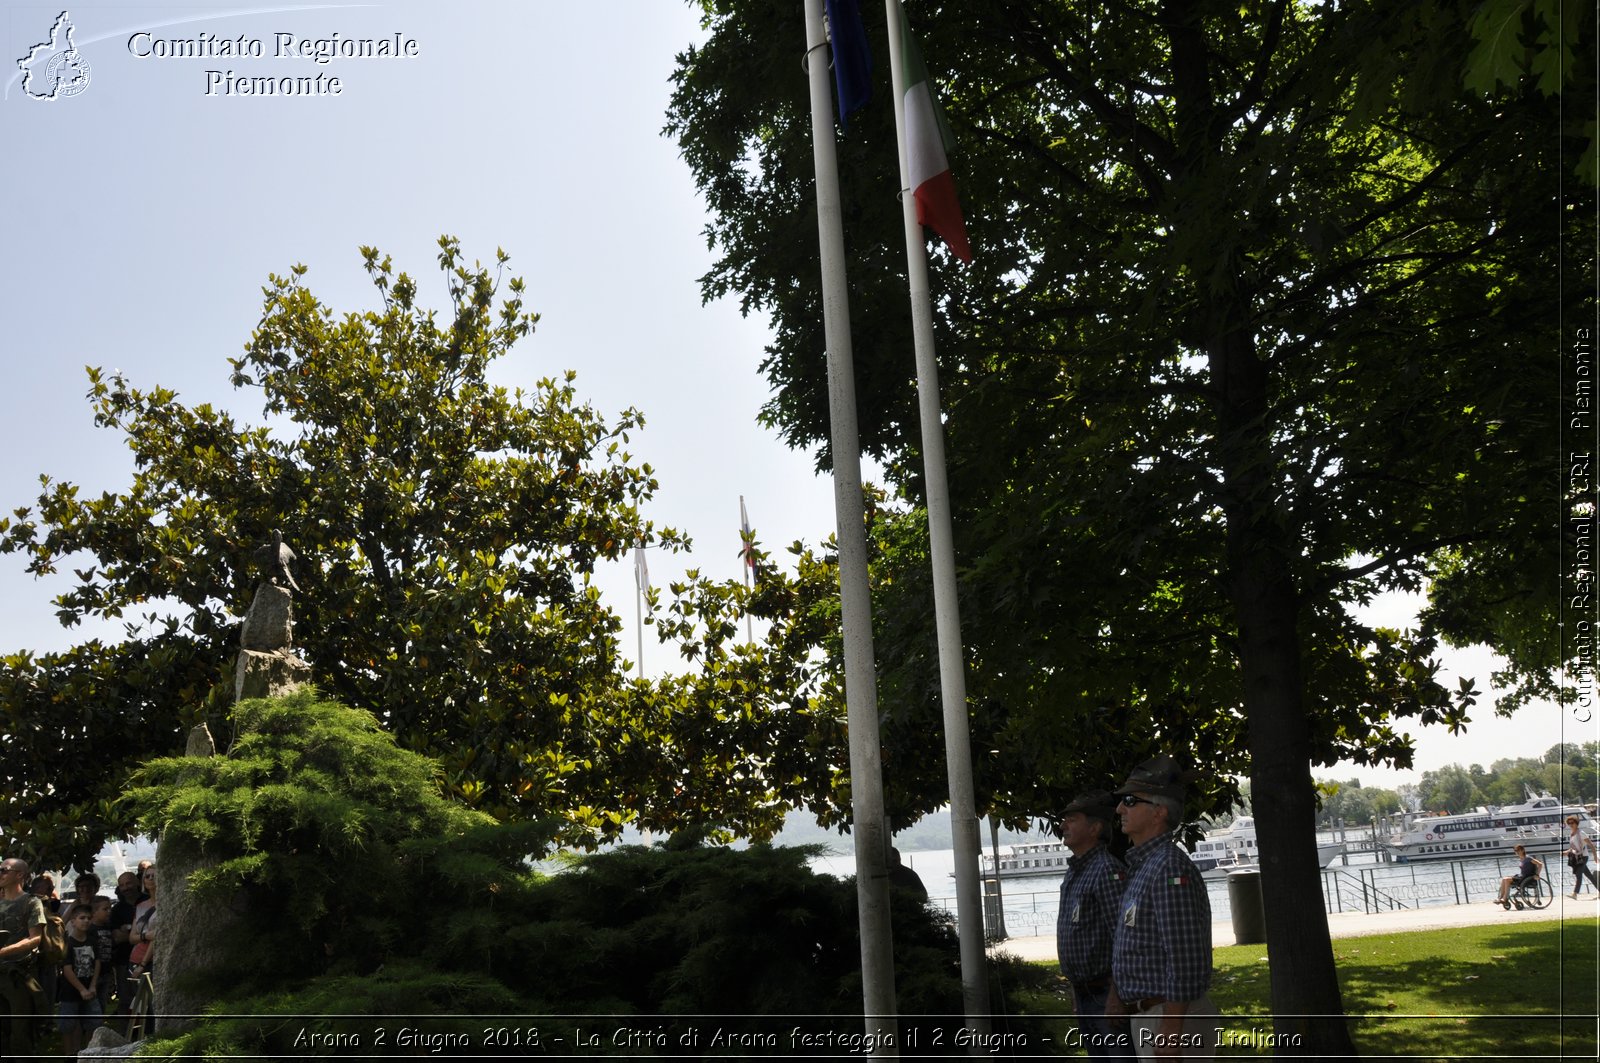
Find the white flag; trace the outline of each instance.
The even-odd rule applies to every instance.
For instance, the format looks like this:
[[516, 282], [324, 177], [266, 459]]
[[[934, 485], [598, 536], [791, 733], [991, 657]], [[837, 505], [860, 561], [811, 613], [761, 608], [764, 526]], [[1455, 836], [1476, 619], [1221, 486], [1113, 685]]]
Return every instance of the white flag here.
[[747, 571], [747, 575], [753, 574], [755, 566], [753, 535], [750, 526], [746, 510], [744, 498], [741, 494], [740, 499], [741, 523], [741, 552]]
[[647, 592], [650, 586], [648, 569], [644, 545], [642, 541], [636, 546], [634, 554], [636, 585], [641, 592]]

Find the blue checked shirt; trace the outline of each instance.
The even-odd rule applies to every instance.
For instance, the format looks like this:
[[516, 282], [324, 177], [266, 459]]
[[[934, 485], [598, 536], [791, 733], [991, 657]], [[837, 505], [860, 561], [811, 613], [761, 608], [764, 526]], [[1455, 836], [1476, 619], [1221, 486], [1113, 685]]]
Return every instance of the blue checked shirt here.
[[1101, 844], [1074, 859], [1062, 884], [1057, 926], [1058, 957], [1063, 974], [1075, 984], [1107, 978], [1111, 970], [1112, 935], [1127, 877], [1125, 865]]
[[1175, 1001], [1192, 1001], [1206, 994], [1212, 977], [1212, 945], [1210, 907], [1204, 883], [1194, 865], [1169, 833], [1141, 843], [1126, 854], [1131, 876], [1123, 895], [1114, 933], [1112, 964], [1114, 983], [1122, 1000], [1129, 1003], [1143, 997], [1161, 997]]

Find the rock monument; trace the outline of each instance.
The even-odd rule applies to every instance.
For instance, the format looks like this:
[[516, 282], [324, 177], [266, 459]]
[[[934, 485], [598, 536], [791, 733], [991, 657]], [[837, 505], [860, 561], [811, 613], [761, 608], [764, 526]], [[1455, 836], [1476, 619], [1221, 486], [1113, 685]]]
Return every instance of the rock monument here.
[[[159, 927], [152, 951], [152, 977], [157, 1010], [156, 1030], [165, 1036], [179, 1032], [211, 1002], [203, 989], [211, 977], [226, 978], [227, 970], [220, 960], [225, 945], [235, 938], [236, 915], [225, 902], [200, 903], [187, 887], [190, 874], [212, 864], [189, 839], [164, 836], [159, 843], [157, 860]], [[293, 594], [298, 589], [287, 566], [297, 558], [275, 530], [272, 541], [254, 553], [265, 572], [242, 626], [241, 647], [235, 668], [234, 701], [285, 695], [310, 680], [310, 668], [292, 650]], [[190, 731], [185, 755], [205, 757], [217, 754], [210, 731], [202, 722]]]

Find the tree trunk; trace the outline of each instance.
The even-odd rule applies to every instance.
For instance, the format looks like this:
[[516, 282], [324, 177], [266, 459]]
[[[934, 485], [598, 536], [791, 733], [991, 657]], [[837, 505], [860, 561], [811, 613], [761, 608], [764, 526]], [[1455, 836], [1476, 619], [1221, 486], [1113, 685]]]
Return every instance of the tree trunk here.
[[1267, 394], [1268, 369], [1256, 356], [1251, 335], [1233, 329], [1208, 344], [1209, 363], [1220, 396], [1218, 441], [1224, 482], [1228, 569], [1225, 578], [1237, 621], [1252, 774], [1252, 798], [1260, 855], [1275, 1032], [1285, 1037], [1281, 1053], [1333, 1058], [1353, 1056], [1322, 898], [1315, 837], [1316, 808], [1311, 767], [1310, 725], [1305, 711], [1298, 630], [1298, 599], [1290, 561], [1294, 544], [1274, 500], [1277, 463], [1273, 460]]
[[1216, 99], [1200, 5], [1166, 0], [1160, 17], [1169, 36], [1175, 122], [1172, 179], [1164, 207], [1175, 232], [1183, 231], [1193, 252], [1185, 265], [1199, 298], [1189, 325], [1208, 359], [1216, 421], [1212, 460], [1221, 469], [1227, 564], [1223, 579], [1236, 618], [1252, 774], [1252, 800], [1259, 844], [1275, 1033], [1286, 1036], [1279, 1053], [1327, 1058], [1355, 1056], [1346, 1025], [1321, 890], [1315, 840], [1315, 800], [1298, 631], [1298, 599], [1292, 562], [1296, 547], [1278, 499], [1281, 470], [1273, 452], [1270, 368], [1257, 356], [1247, 269], [1233, 236], [1246, 219], [1219, 215], [1202, 206], [1236, 178], [1227, 138], [1228, 123]]

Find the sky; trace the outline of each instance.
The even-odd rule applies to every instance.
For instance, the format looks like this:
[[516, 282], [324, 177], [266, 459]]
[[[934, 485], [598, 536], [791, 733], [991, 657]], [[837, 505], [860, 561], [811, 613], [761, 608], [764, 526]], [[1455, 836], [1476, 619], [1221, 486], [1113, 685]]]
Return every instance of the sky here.
[[[419, 281], [424, 305], [445, 305], [445, 286], [434, 264], [440, 234], [458, 236], [466, 258], [488, 262], [504, 247], [542, 322], [496, 373], [510, 385], [575, 369], [579, 394], [611, 416], [637, 405], [648, 421], [631, 450], [656, 469], [661, 487], [646, 516], [694, 537], [693, 555], [650, 558], [651, 580], [660, 586], [689, 567], [737, 579], [741, 494], [757, 536], [776, 555], [795, 538], [818, 542], [833, 529], [832, 483], [755, 421], [769, 391], [758, 369], [769, 334], [764, 319], [742, 317], [731, 299], [703, 305], [697, 279], [710, 267], [705, 208], [673, 143], [661, 135], [675, 55], [701, 36], [695, 11], [677, 0], [466, 0], [448, 5], [383, 1], [358, 5], [104, 4], [68, 8], [81, 76], [72, 94], [40, 101], [60, 7], [9, 3], [0, 14], [3, 224], [0, 306], [8, 384], [0, 390], [0, 439], [12, 457], [0, 465], [0, 513], [34, 501], [41, 472], [93, 493], [125, 487], [132, 465], [118, 435], [92, 425], [84, 366], [123, 370], [135, 387], [170, 386], [188, 403], [211, 402], [254, 417], [254, 396], [230, 388], [226, 359], [241, 352], [259, 315], [266, 277], [302, 262], [312, 291], [340, 313], [376, 304], [356, 249], [373, 244]], [[1466, 737], [1420, 730], [1417, 770], [1539, 754], [1556, 742], [1594, 739], [1548, 704], [1496, 721], [1486, 699]], [[58, 626], [50, 599], [64, 584], [34, 580], [15, 556], [0, 557], [0, 651], [65, 649], [84, 634]], [[303, 53], [335, 38], [398, 41], [400, 57], [316, 59]], [[632, 567], [622, 563], [599, 572], [601, 589], [627, 624], [633, 657]], [[242, 96], [241, 79], [322, 77], [321, 95]], [[182, 57], [171, 41], [243, 40], [263, 54]], [[1351, 768], [1317, 774], [1392, 786], [1416, 775]], [[1451, 659], [1487, 689], [1487, 655]], [[647, 641], [647, 670], [672, 668], [671, 651]], [[15, 60], [30, 56], [38, 77], [25, 83]], [[1406, 606], [1388, 605], [1384, 620], [1402, 624]], [[802, 77], [798, 39], [794, 65], [773, 75]]]

